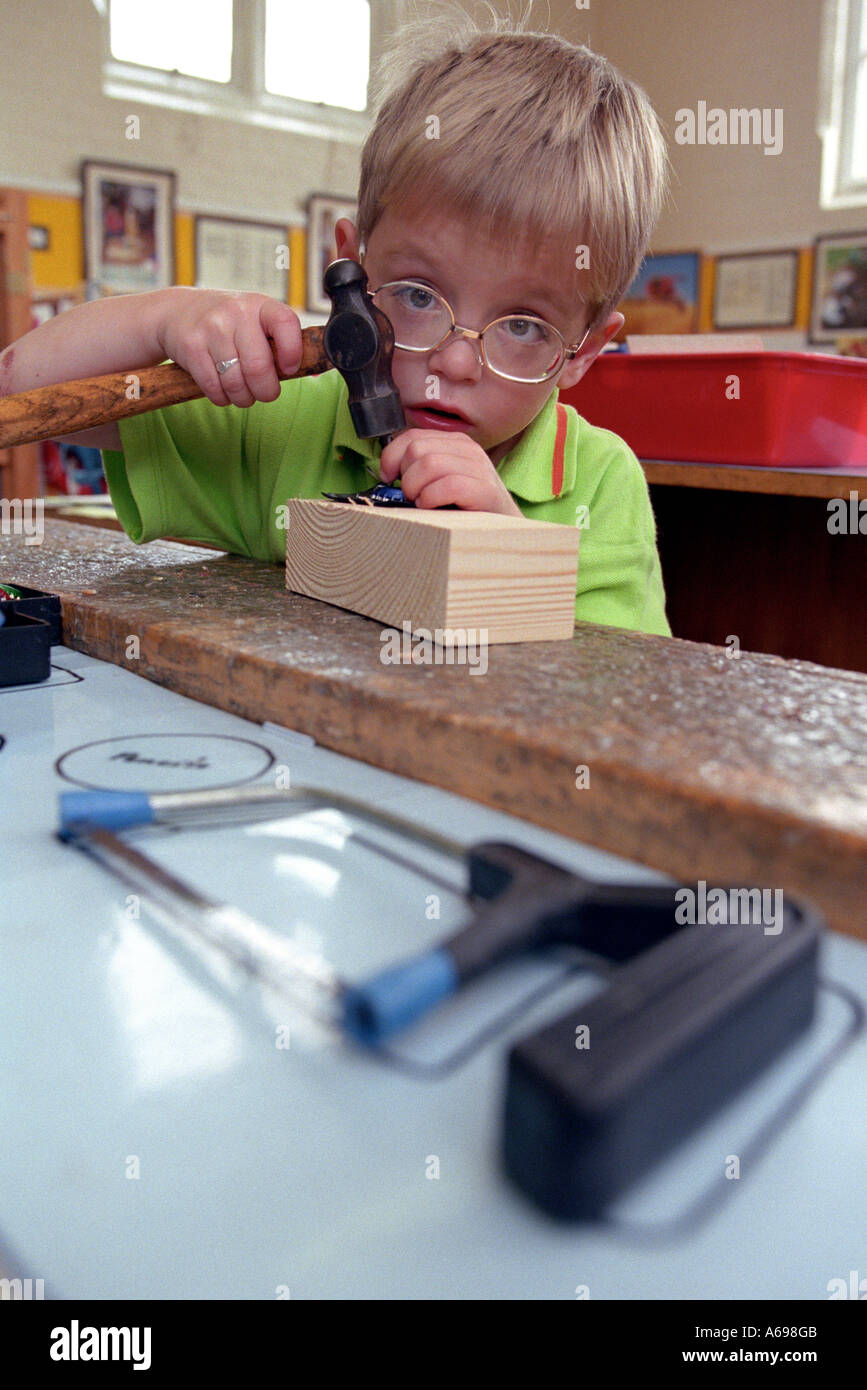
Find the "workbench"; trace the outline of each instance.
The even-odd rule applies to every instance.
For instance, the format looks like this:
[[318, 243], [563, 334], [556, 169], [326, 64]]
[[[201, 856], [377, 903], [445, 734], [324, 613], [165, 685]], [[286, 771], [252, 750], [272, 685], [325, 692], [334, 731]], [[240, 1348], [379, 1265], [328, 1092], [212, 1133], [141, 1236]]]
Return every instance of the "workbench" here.
[[[765, 1153], [695, 1228], [671, 1234], [687, 1207], [853, 1026], [842, 997], [823, 991], [814, 1030], [617, 1207], [618, 1228], [561, 1226], [538, 1214], [503, 1178], [498, 1157], [507, 1043], [566, 1006], [559, 992], [524, 1010], [437, 1081], [389, 1070], [292, 1025], [292, 1045], [283, 1049], [253, 987], [213, 973], [197, 951], [129, 910], [121, 884], [56, 837], [58, 791], [85, 786], [164, 789], [269, 783], [284, 764], [297, 781], [354, 793], [465, 842], [507, 838], [593, 878], [643, 883], [674, 877], [777, 886], [812, 897], [836, 929], [823, 944], [823, 974], [867, 1000], [867, 920], [862, 889], [867, 830], [867, 677], [584, 624], [571, 642], [492, 647], [484, 678], [458, 666], [383, 666], [379, 624], [285, 592], [281, 568], [164, 541], [139, 548], [114, 532], [49, 520], [42, 546], [0, 537], [1, 577], [62, 594], [65, 646], [54, 648], [49, 682], [0, 691], [4, 890], [0, 911], [0, 1042], [4, 1057], [0, 1165], [0, 1262], [4, 1274], [46, 1280], [46, 1295], [105, 1298], [461, 1297], [604, 1298], [826, 1298], [829, 1281], [864, 1266], [864, 1034], [839, 1059]], [[386, 860], [342, 812], [308, 809], [265, 824], [203, 831], [134, 832], [160, 862], [282, 929], [315, 934], [343, 972], [355, 979], [445, 936], [464, 919], [460, 875], [432, 851]], [[481, 1000], [490, 1017], [540, 984], [530, 965]], [[434, 1028], [421, 1040], [428, 1059], [453, 1055], [455, 1034]], [[465, 1041], [479, 1021], [450, 1022]]]
[[[835, 929], [867, 937], [863, 889], [867, 826], [867, 676], [776, 658], [581, 623], [572, 642], [503, 645], [489, 650], [487, 675], [474, 678], [466, 667], [383, 665], [380, 624], [285, 591], [282, 567], [163, 542], [137, 547], [119, 533], [46, 519], [43, 545], [27, 545], [23, 537], [0, 537], [4, 575], [62, 595], [66, 643], [185, 695], [254, 722], [270, 720], [309, 735], [326, 748], [445, 789], [673, 875], [739, 883], [769, 883], [812, 897]], [[127, 658], [129, 635], [138, 636], [140, 656]], [[588, 768], [590, 786], [577, 787], [579, 766]]]

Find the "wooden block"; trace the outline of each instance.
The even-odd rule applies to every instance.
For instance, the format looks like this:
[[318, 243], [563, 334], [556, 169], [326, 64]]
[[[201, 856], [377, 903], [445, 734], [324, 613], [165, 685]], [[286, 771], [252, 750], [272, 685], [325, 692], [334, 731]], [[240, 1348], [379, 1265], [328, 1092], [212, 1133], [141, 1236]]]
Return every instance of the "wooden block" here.
[[361, 614], [400, 630], [405, 623], [428, 630], [436, 641], [437, 630], [487, 631], [488, 643], [569, 639], [573, 633], [580, 529], [568, 526], [472, 511], [388, 509], [309, 499], [288, 500], [286, 588]]

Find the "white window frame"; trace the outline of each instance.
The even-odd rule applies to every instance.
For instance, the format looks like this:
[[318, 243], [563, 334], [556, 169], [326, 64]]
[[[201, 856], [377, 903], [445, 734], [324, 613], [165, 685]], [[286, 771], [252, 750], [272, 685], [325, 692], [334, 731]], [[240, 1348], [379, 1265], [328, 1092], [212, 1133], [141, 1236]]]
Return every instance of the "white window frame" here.
[[[234, 0], [232, 72], [230, 82], [222, 83], [120, 61], [112, 55], [110, 45], [109, 0], [93, 0], [102, 18], [102, 69], [105, 96], [221, 118], [292, 133], [362, 145], [371, 125], [370, 106], [363, 112], [279, 96], [265, 90], [264, 81], [266, 0]], [[371, 0], [371, 70], [385, 32], [399, 21], [401, 0]]]
[[820, 85], [820, 112], [818, 130], [823, 146], [820, 204], [825, 209], [867, 206], [867, 179], [857, 179], [852, 175], [856, 88], [858, 68], [867, 58], [858, 54], [856, 45], [863, 17], [867, 8], [867, 0], [826, 0], [824, 17]]

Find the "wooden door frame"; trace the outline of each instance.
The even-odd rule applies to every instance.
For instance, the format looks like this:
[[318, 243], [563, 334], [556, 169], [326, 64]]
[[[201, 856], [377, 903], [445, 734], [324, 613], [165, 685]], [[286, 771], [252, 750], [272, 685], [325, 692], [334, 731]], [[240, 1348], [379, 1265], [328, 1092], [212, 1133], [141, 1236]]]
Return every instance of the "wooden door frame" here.
[[[0, 188], [0, 306], [0, 350], [29, 331], [32, 325], [28, 230], [29, 221], [28, 196], [22, 189]], [[37, 497], [39, 489], [39, 445], [27, 444], [0, 451], [0, 497], [25, 499]]]

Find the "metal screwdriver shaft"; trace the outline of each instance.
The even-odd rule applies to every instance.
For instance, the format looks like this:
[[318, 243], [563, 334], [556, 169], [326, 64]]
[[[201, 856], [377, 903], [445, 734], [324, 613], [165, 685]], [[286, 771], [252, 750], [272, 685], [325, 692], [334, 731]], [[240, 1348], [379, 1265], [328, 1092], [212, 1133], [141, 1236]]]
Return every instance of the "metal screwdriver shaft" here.
[[286, 997], [322, 1022], [336, 1028], [340, 1022], [339, 1001], [346, 987], [331, 966], [318, 953], [283, 936], [235, 906], [214, 900], [183, 882], [109, 830], [83, 826], [79, 830], [65, 832], [63, 838], [93, 858], [141, 895], [152, 909], [172, 926], [184, 928], [218, 949], [258, 983]]

